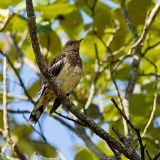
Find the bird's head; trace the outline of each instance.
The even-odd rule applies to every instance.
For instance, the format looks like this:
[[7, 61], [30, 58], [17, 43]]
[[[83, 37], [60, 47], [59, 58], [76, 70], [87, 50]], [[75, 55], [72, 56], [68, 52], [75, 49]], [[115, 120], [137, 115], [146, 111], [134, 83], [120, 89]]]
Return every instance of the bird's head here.
[[82, 39], [81, 39], [79, 40], [70, 40], [65, 43], [63, 50], [64, 51], [67, 53], [72, 52], [79, 52], [80, 41], [81, 43]]

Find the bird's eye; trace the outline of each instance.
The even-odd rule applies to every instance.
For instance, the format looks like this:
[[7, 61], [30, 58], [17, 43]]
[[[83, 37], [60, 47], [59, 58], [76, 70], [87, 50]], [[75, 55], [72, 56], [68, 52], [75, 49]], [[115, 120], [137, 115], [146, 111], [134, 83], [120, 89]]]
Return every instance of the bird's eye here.
[[72, 41], [68, 43], [68, 45], [72, 45], [73, 43], [73, 41]]

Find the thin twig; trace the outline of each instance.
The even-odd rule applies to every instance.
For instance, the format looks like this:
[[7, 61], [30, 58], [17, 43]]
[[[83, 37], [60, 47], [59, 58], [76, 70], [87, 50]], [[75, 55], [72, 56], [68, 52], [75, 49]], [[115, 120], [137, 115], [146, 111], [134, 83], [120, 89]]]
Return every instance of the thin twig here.
[[142, 137], [144, 137], [144, 136], [147, 131], [147, 130], [151, 123], [154, 117], [155, 111], [156, 111], [157, 101], [157, 83], [158, 77], [156, 76], [158, 71], [157, 67], [154, 62], [153, 62], [149, 59], [146, 57], [144, 58], [154, 67], [155, 71], [155, 78], [154, 91], [154, 95], [153, 106], [151, 114], [149, 119], [145, 127], [143, 132]]
[[10, 135], [8, 123], [8, 119], [7, 104], [7, 59], [4, 57], [3, 63], [4, 61], [3, 66], [3, 118], [4, 132], [6, 135], [6, 137], [9, 137]]
[[[7, 92], [7, 99], [10, 98], [12, 98], [22, 100], [28, 100], [28, 97], [26, 96], [17, 95], [13, 95], [12, 93]], [[0, 95], [3, 95], [3, 91], [1, 89], [0, 91]]]
[[54, 116], [54, 120], [55, 119], [70, 130], [71, 131], [74, 133], [83, 140], [85, 144], [100, 160], [112, 160], [114, 159], [107, 156], [100, 150], [99, 149], [94, 143], [91, 139], [86, 133], [84, 129], [85, 128], [83, 128], [79, 126], [78, 126], [75, 128], [71, 126], [71, 125], [66, 122], [61, 118], [57, 116]]
[[141, 45], [142, 42], [143, 44], [144, 39], [145, 39], [148, 32], [152, 24], [158, 13], [160, 9], [160, 2], [156, 2], [158, 3], [155, 3], [155, 5], [150, 14], [147, 18], [145, 22], [145, 23], [142, 33], [140, 37], [136, 42], [132, 48], [136, 48], [137, 46]]
[[96, 56], [95, 65], [94, 72], [95, 70], [94, 77], [94, 78], [90, 88], [90, 93], [88, 97], [87, 101], [84, 107], [86, 111], [87, 108], [88, 110], [88, 108], [92, 102], [94, 94], [95, 94], [96, 85], [98, 78], [100, 74], [99, 67], [100, 67], [99, 56], [97, 46], [97, 44], [94, 45], [95, 49], [95, 52]]
[[40, 49], [36, 33], [36, 27], [35, 18], [32, 0], [26, 0], [26, 7], [28, 19], [28, 26], [29, 28], [32, 45], [36, 59], [36, 61], [41, 72], [51, 86], [57, 97], [61, 98], [63, 106], [64, 104], [68, 110], [73, 114], [81, 121], [86, 124], [87, 127], [97, 135], [108, 143], [112, 144], [113, 147], [121, 153], [122, 153], [128, 158], [134, 160], [138, 160], [140, 159], [139, 155], [135, 152], [132, 152], [126, 148], [114, 138], [108, 134], [105, 130], [98, 126], [97, 125], [94, 121], [90, 119], [78, 109], [76, 107], [71, 101], [70, 98], [67, 97], [61, 93], [58, 94], [58, 91], [56, 86], [50, 77], [50, 76], [47, 69], [46, 64], [42, 55], [40, 51]]
[[159, 41], [154, 44], [146, 48], [142, 54], [142, 57], [145, 56], [148, 51], [158, 46], [159, 44], [160, 46], [160, 41]]
[[[24, 114], [25, 113], [20, 112], [23, 114], [23, 118], [25, 119], [29, 126], [30, 124], [31, 127], [34, 131], [36, 133], [40, 136], [45, 143], [50, 145], [51, 146], [48, 142], [46, 138], [43, 133], [44, 132], [40, 132], [33, 127], [28, 121], [28, 120]], [[40, 124], [39, 123], [39, 125], [40, 125]]]
[[145, 156], [144, 151], [145, 147], [142, 142], [142, 138], [141, 137], [139, 128], [136, 128], [127, 117], [119, 107], [117, 103], [114, 99], [113, 97], [111, 100], [112, 101], [114, 105], [117, 109], [119, 112], [130, 126], [131, 126], [132, 129], [136, 132], [140, 147], [141, 153], [141, 159], [145, 160], [143, 159], [145, 159]]
[[151, 73], [139, 73], [139, 76], [157, 76], [155, 77], [160, 78], [160, 75], [159, 74]]
[[146, 153], [149, 160], [153, 160], [152, 159], [147, 149], [146, 152]]
[[87, 126], [85, 124], [78, 120], [71, 118], [67, 116], [65, 116], [62, 114], [55, 111], [53, 112], [59, 116], [71, 121], [76, 122], [74, 123], [78, 124], [82, 126]]
[[9, 23], [15, 15], [14, 12], [13, 14], [9, 15], [5, 23], [1, 29], [0, 28], [0, 32], [3, 32]]
[[[7, 109], [8, 114], [9, 113], [18, 114], [29, 114], [32, 113], [28, 110], [17, 110]], [[1, 108], [0, 111], [3, 111]]]
[[15, 153], [19, 158], [19, 159], [24, 160], [26, 160], [26, 158], [23, 154], [19, 149], [19, 148], [13, 141], [10, 135], [10, 133], [8, 123], [8, 119], [7, 104], [7, 58], [5, 57], [4, 56], [3, 72], [3, 117], [4, 131], [1, 131], [1, 133], [5, 140], [13, 150]]
[[138, 38], [138, 34], [137, 33], [134, 25], [130, 19], [130, 18], [127, 11], [125, 4], [125, 0], [120, 0], [121, 9], [124, 17], [129, 29], [130, 29], [131, 32], [135, 40], [135, 42]]
[[33, 105], [34, 103], [34, 102], [32, 98], [29, 94], [23, 82], [23, 81], [18, 72], [11, 61], [8, 55], [4, 53], [3, 52], [0, 48], [0, 54], [1, 54], [5, 57], [6, 57], [7, 60], [11, 67], [14, 71], [19, 80], [20, 83], [26, 95], [31, 102]]
[[158, 159], [160, 156], [160, 149], [157, 154], [153, 159], [154, 160], [158, 160]]
[[[130, 97], [132, 96], [135, 85], [138, 75], [138, 71], [139, 65], [141, 58], [140, 54], [141, 52], [141, 48], [139, 45], [136, 49], [135, 47], [135, 52], [133, 58], [133, 59], [130, 70], [130, 78], [129, 78], [125, 93], [125, 98], [124, 96], [123, 102], [125, 113], [128, 119], [129, 119], [129, 105]], [[129, 29], [133, 36], [135, 43], [138, 39], [138, 33], [136, 31], [135, 27], [130, 18], [128, 12], [126, 8], [125, 1], [126, 0], [120, 0], [121, 10], [124, 18]], [[131, 139], [132, 135], [132, 132], [129, 126], [126, 131], [125, 129], [125, 135], [129, 135]], [[132, 50], [126, 55], [131, 55]]]

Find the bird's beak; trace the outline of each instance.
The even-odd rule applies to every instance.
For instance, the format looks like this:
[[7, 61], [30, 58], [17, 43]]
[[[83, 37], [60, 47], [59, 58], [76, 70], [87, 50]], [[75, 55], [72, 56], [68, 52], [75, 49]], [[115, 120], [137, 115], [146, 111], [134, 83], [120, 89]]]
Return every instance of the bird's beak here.
[[79, 43], [81, 43], [81, 41], [85, 38], [83, 38], [79, 40]]

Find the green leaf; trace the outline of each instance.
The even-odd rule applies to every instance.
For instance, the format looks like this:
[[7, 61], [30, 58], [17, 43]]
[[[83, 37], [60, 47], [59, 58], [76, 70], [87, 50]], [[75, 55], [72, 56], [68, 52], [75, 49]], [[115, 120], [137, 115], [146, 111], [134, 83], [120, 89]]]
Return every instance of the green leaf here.
[[26, 20], [27, 19], [23, 17], [23, 16], [15, 14], [14, 16], [13, 14], [13, 17], [9, 22], [5, 29], [4, 28], [4, 32], [9, 31], [20, 32], [24, 32], [25, 29], [27, 29]]
[[110, 22], [112, 22], [111, 9], [105, 4], [101, 2], [98, 2], [96, 5], [95, 9], [94, 22], [93, 24], [94, 26], [97, 30], [99, 34], [99, 35], [103, 35], [104, 34], [104, 30], [108, 27], [111, 26], [112, 23]]
[[74, 11], [67, 15], [66, 14], [62, 20], [60, 20], [60, 24], [61, 26], [70, 38], [75, 39], [79, 39], [80, 32], [82, 31], [83, 27], [83, 22], [80, 12], [78, 10], [74, 10]]
[[[99, 1], [97, 1], [94, 12], [93, 23], [94, 26], [99, 36], [102, 36], [104, 34], [104, 30], [108, 27], [112, 25], [112, 19], [111, 12], [111, 8], [109, 8], [106, 4]], [[87, 14], [91, 17], [92, 17], [92, 13], [90, 8], [88, 7], [93, 7], [94, 1], [94, 0], [87, 1], [85, 0], [77, 0], [76, 2], [76, 6], [81, 9], [82, 8], [85, 12]]]
[[144, 24], [145, 18], [146, 18], [146, 14], [148, 9], [149, 4], [150, 6], [151, 0], [139, 0], [141, 1], [137, 0], [131, 0], [130, 2], [129, 0], [128, 9], [128, 13], [134, 25], [136, 25], [136, 26], [140, 24]]
[[32, 86], [28, 88], [28, 93], [29, 93], [31, 97], [35, 97], [37, 94], [39, 90], [41, 83], [39, 80], [37, 81], [31, 85]]
[[121, 80], [125, 80], [129, 77], [130, 73], [130, 65], [128, 64], [123, 64], [123, 68], [122, 66], [120, 67], [119, 68], [115, 74], [114, 72], [115, 75], [113, 76], [117, 79]]
[[119, 115], [118, 112], [114, 106], [113, 104], [108, 104], [110, 105], [105, 106], [103, 110], [103, 114], [104, 112], [103, 116], [105, 121], [111, 121], [117, 117], [118, 119]]
[[100, 148], [100, 150], [104, 153], [109, 156], [114, 156], [112, 151], [110, 149], [106, 144], [104, 141], [99, 141], [97, 144], [98, 148]]
[[52, 31], [51, 27], [48, 21], [44, 21], [37, 23], [36, 27], [37, 25], [37, 33], [40, 34], [47, 34]]
[[51, 32], [44, 34], [39, 34], [38, 38], [39, 37], [40, 44], [42, 48], [43, 52], [43, 54], [47, 59], [50, 62], [53, 58], [54, 57], [61, 52], [61, 43], [60, 39], [56, 33], [56, 32], [52, 30]]
[[95, 60], [95, 54], [96, 56], [95, 49], [95, 44], [97, 44], [97, 48], [98, 52], [100, 58], [102, 58], [104, 53], [106, 50], [105, 46], [103, 45], [105, 44], [102, 44], [101, 40], [98, 39], [97, 36], [95, 36], [93, 32], [91, 32], [87, 34], [81, 44], [80, 51], [80, 53], [82, 53], [88, 56], [89, 60]]
[[101, 114], [98, 106], [94, 104], [92, 104], [88, 107], [87, 112], [87, 114], [90, 118], [95, 119], [102, 117], [101, 116]]
[[17, 4], [22, 0], [3, 0], [5, 1], [1, 0], [0, 3], [0, 7], [3, 8], [7, 8], [12, 5], [12, 6]]
[[79, 151], [75, 156], [74, 160], [94, 160], [91, 153], [90, 153], [88, 149], [83, 149]]
[[40, 12], [41, 16], [43, 16], [44, 19], [52, 19], [56, 18], [61, 15], [62, 16], [64, 16], [71, 13], [72, 12], [77, 8], [73, 7], [75, 6], [70, 4], [64, 3], [52, 3], [54, 4], [46, 5], [40, 5], [34, 8], [36, 9], [36, 10]]

